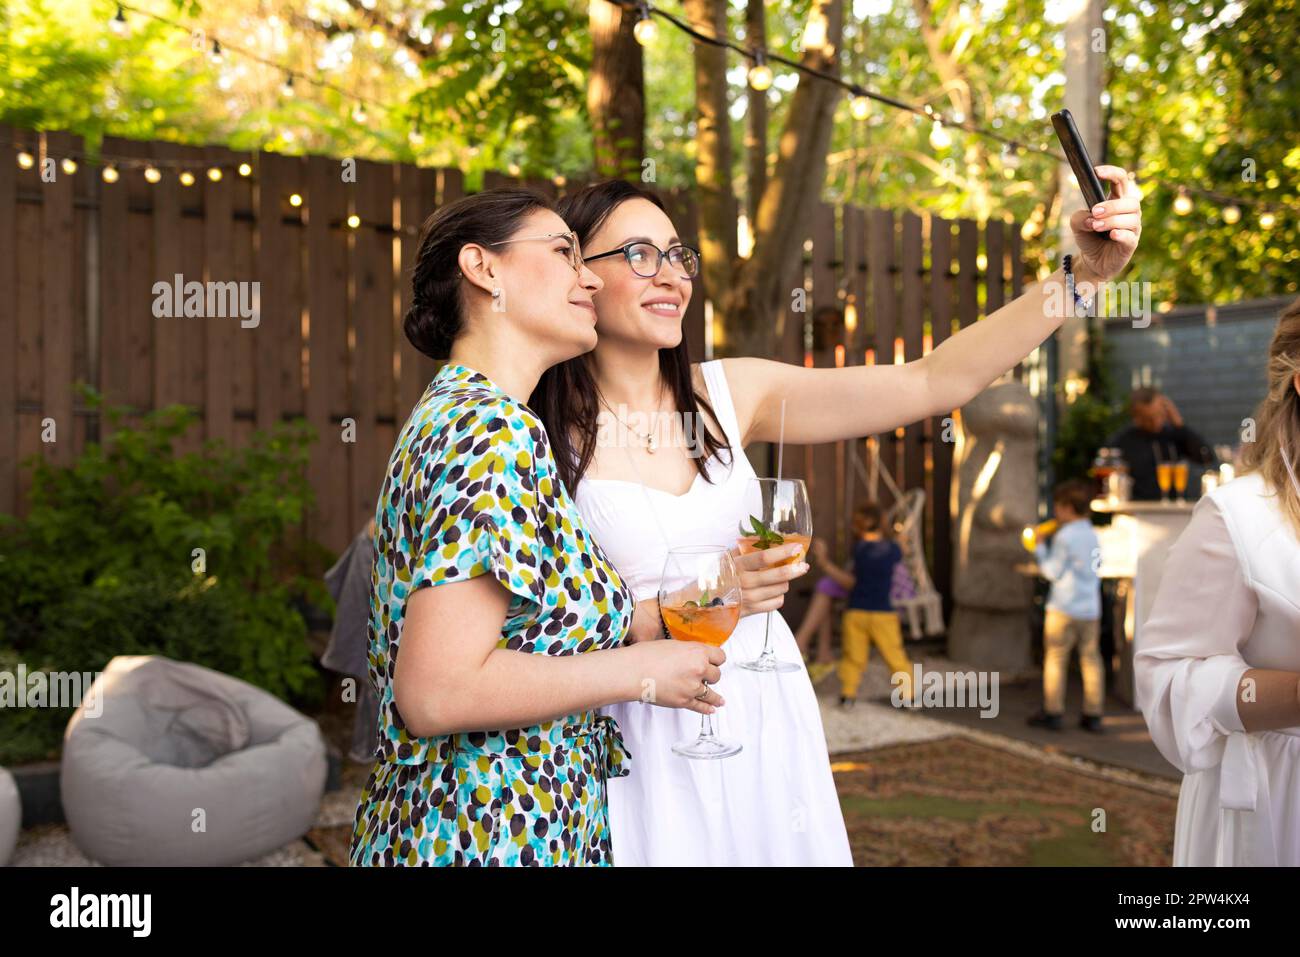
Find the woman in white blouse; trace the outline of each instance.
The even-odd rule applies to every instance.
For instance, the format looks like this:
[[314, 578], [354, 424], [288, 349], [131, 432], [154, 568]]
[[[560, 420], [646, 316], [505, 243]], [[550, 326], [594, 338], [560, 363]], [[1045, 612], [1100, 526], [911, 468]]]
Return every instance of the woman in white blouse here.
[[1255, 414], [1255, 441], [1245, 446], [1245, 474], [1199, 500], [1188, 526], [1171, 549], [1149, 619], [1142, 627], [1135, 664], [1139, 700], [1154, 740], [1163, 755], [1184, 772], [1175, 828], [1174, 865], [1300, 865], [1300, 480], [1300, 302], [1296, 300], [1281, 317], [1269, 350], [1267, 394]]

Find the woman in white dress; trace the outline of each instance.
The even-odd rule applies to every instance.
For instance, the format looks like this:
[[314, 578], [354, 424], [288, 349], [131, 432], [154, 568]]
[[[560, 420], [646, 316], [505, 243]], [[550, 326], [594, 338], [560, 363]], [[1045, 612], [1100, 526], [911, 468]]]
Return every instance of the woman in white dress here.
[[[585, 262], [605, 283], [596, 296], [598, 345], [592, 353], [549, 369], [528, 403], [544, 420], [561, 471], [593, 535], [639, 600], [655, 598], [667, 551], [672, 545], [736, 545], [747, 480], [755, 475], [743, 451], [749, 442], [777, 442], [784, 398], [784, 440], [801, 446], [875, 434], [959, 407], [1026, 356], [1061, 323], [1062, 270], [991, 315], [956, 334], [923, 359], [900, 365], [815, 370], [753, 357], [692, 364], [681, 331], [698, 255], [683, 246], [659, 199], [625, 182], [609, 182], [580, 190], [561, 201], [561, 215], [581, 239]], [[672, 743], [696, 737], [699, 722], [637, 702], [610, 706], [632, 757], [632, 775], [610, 781], [609, 802], [615, 859], [619, 865], [848, 865], [852, 862], [815, 695], [791, 630], [779, 613], [772, 615], [772, 648], [778, 658], [800, 665], [798, 672], [772, 675], [736, 667], [763, 652], [766, 612], [780, 607], [790, 579], [808, 571], [805, 564], [770, 568], [795, 548], [786, 546], [741, 558], [742, 619], [726, 645], [718, 691], [724, 701], [713, 721], [720, 737], [742, 743], [739, 755], [711, 761], [690, 760], [671, 752]], [[1101, 214], [1080, 210], [1071, 219], [1080, 251], [1073, 268], [1077, 283], [1107, 280], [1128, 264], [1140, 229], [1139, 197], [1122, 168], [1102, 166], [1097, 173], [1116, 185]]]
[[1298, 299], [1281, 318], [1268, 353], [1268, 392], [1254, 416], [1255, 440], [1245, 445], [1246, 473], [1199, 500], [1188, 525], [1171, 549], [1148, 620], [1141, 627], [1134, 661], [1139, 702], [1160, 753], [1184, 773], [1176, 812], [1174, 865], [1300, 865], [1300, 485], [1295, 474], [1300, 467], [1300, 303]]

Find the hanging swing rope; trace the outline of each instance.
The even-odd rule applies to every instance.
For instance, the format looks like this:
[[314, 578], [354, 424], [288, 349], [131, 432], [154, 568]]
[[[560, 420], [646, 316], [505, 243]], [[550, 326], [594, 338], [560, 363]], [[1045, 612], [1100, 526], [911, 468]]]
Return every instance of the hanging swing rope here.
[[937, 591], [925, 562], [923, 517], [927, 493], [922, 489], [913, 489], [903, 492], [888, 471], [880, 468], [878, 452], [869, 444], [870, 474], [857, 454], [856, 443], [849, 443], [850, 462], [872, 501], [878, 501], [877, 491], [882, 477], [894, 501], [884, 515], [884, 520], [893, 531], [903, 553], [903, 561], [915, 585], [915, 596], [894, 601], [894, 608], [906, 616], [910, 637], [914, 640], [943, 633], [945, 629], [942, 597]]

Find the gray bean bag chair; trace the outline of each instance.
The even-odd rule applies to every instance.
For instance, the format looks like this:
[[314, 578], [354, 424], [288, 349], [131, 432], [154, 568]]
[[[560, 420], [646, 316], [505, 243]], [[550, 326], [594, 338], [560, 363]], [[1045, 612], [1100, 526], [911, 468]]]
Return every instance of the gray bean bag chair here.
[[247, 683], [209, 669], [156, 656], [120, 656], [111, 660], [69, 723], [63, 742], [61, 800], [74, 842], [89, 858], [107, 865], [231, 865], [259, 857], [303, 835], [313, 824], [326, 782], [326, 747], [316, 723], [271, 695]]
[[0, 768], [0, 867], [7, 865], [16, 845], [21, 825], [22, 813], [20, 796], [13, 776], [5, 768]]

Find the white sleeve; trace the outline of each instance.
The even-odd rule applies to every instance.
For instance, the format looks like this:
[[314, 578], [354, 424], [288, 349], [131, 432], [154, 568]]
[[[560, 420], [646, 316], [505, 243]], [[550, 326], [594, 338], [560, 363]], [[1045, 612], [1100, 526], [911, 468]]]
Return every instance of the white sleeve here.
[[1138, 694], [1153, 740], [1165, 758], [1187, 774], [1220, 765], [1229, 734], [1245, 731], [1237, 710], [1237, 689], [1241, 676], [1249, 667], [1239, 651], [1253, 630], [1258, 600], [1246, 577], [1223, 512], [1210, 496], [1197, 503], [1189, 524], [1171, 548], [1149, 617], [1138, 633], [1134, 665]]

